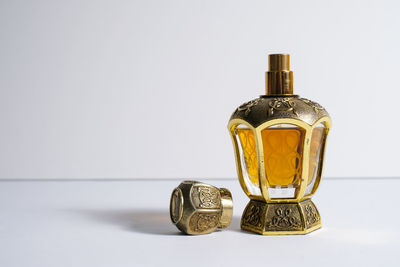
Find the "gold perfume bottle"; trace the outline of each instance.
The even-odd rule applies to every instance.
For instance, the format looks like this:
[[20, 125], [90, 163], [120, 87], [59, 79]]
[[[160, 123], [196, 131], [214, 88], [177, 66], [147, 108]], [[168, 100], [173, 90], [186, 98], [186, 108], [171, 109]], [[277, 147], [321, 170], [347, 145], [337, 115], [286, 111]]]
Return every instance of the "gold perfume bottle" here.
[[291, 234], [305, 234], [321, 227], [321, 219], [318, 211], [311, 199], [319, 184], [321, 177], [326, 140], [331, 123], [329, 115], [323, 107], [315, 102], [293, 94], [293, 73], [290, 69], [290, 60], [288, 54], [274, 54], [269, 56], [269, 70], [266, 74], [266, 94], [239, 106], [232, 115], [228, 124], [228, 128], [233, 141], [238, 177], [243, 190], [251, 200], [246, 207], [241, 218], [241, 229], [268, 235]]

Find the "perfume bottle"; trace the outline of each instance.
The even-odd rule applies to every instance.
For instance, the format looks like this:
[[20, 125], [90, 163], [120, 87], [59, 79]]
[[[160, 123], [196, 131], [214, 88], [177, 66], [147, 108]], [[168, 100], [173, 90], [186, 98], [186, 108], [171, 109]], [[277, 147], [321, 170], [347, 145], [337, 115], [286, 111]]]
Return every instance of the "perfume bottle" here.
[[290, 59], [288, 54], [271, 54], [269, 58], [269, 70], [266, 74], [266, 94], [239, 106], [234, 112], [229, 120], [228, 127], [233, 143], [238, 176], [241, 186], [250, 200], [243, 213], [241, 220], [241, 229], [267, 235], [292, 234], [305, 234], [321, 227], [321, 219], [318, 211], [311, 198], [317, 189], [321, 178], [326, 140], [328, 132], [331, 126], [331, 120], [326, 110], [316, 102], [293, 94], [293, 73], [290, 69]]

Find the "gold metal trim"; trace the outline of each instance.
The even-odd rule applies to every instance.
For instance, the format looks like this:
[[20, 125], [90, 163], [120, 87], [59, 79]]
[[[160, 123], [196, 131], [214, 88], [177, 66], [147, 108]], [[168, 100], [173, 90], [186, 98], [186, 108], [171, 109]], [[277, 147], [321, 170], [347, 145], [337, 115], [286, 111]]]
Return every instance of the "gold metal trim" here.
[[244, 230], [253, 232], [264, 235], [290, 235], [305, 234], [321, 228], [321, 217], [314, 203], [310, 200], [306, 200], [301, 202], [281, 203], [267, 203], [251, 200], [246, 207], [241, 218], [241, 228]]
[[244, 120], [240, 119], [233, 119], [229, 121], [228, 125], [228, 129], [233, 143], [236, 167], [239, 179], [240, 184], [243, 190], [249, 198], [257, 200], [263, 200], [263, 199], [262, 195], [255, 195], [251, 194], [246, 185], [242, 171], [241, 156], [239, 152], [239, 145], [237, 141], [236, 136], [234, 132], [235, 128], [239, 125], [242, 124], [246, 126], [253, 131], [255, 137], [256, 135], [255, 128]]
[[222, 228], [221, 229], [225, 228], [229, 226], [233, 215], [233, 204], [231, 192], [228, 189], [224, 188], [220, 188], [219, 190], [221, 197], [221, 209], [222, 207], [220, 222], [219, 220], [218, 228]]
[[304, 122], [311, 126], [313, 125], [319, 120], [324, 117], [329, 117], [328, 113], [322, 106], [315, 102], [295, 95], [288, 95], [284, 96], [262, 96], [245, 103], [240, 106], [235, 110], [230, 119], [242, 119], [255, 128], [256, 128], [267, 121], [278, 119], [296, 119]]

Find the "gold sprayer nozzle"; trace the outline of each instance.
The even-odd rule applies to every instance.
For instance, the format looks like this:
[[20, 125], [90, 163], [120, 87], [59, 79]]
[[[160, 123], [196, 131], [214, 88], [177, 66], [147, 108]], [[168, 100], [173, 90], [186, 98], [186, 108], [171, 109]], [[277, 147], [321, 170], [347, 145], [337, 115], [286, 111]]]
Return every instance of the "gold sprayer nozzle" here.
[[289, 54], [270, 54], [269, 57], [269, 70], [266, 74], [266, 95], [293, 95], [293, 73], [290, 69], [290, 58]]

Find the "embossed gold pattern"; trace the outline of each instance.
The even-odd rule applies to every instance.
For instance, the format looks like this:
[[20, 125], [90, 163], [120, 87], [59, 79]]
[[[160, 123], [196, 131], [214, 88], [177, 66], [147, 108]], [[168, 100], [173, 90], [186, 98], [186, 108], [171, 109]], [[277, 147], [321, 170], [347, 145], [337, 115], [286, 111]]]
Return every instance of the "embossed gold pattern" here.
[[303, 101], [304, 102], [309, 105], [314, 109], [315, 113], [320, 113], [318, 112], [324, 110], [324, 108], [319, 104], [315, 102], [305, 98], [300, 98], [299, 100]]
[[269, 107], [270, 107], [269, 111], [271, 115], [273, 115], [275, 111], [291, 111], [295, 114], [294, 115], [298, 116], [298, 114], [295, 108], [296, 103], [291, 99], [293, 98], [285, 97], [283, 98], [273, 98], [269, 103]]
[[220, 194], [218, 190], [218, 189], [212, 187], [202, 186], [194, 186], [192, 189], [192, 201], [195, 207], [202, 208], [212, 209], [216, 209], [220, 208], [221, 203]]
[[244, 114], [247, 116], [250, 112], [252, 108], [258, 104], [258, 102], [262, 101], [262, 99], [255, 99], [245, 103], [238, 107], [236, 112], [244, 111]]
[[203, 213], [196, 213], [192, 215], [192, 216], [189, 223], [189, 228], [193, 231], [197, 233], [202, 233], [211, 230], [215, 229], [217, 226], [220, 218], [220, 214], [218, 213], [207, 214]]
[[315, 206], [310, 199], [299, 203], [264, 203], [259, 201], [251, 200], [243, 212], [241, 223], [241, 228], [244, 230], [250, 231], [265, 235], [294, 234], [304, 234], [315, 230], [321, 227], [321, 224], [319, 214]]
[[306, 225], [306, 227], [312, 227], [316, 225], [320, 225], [321, 224], [320, 220], [320, 216], [318, 211], [315, 205], [310, 201], [307, 201], [300, 203], [300, 205], [304, 214], [305, 221]]
[[267, 227], [270, 228], [274, 228], [281, 229], [285, 230], [294, 228], [298, 229], [300, 225], [299, 216], [296, 216], [298, 212], [295, 206], [293, 207], [281, 205], [280, 207], [276, 207], [274, 210], [274, 214], [272, 218], [270, 218], [270, 221], [267, 221]]
[[253, 204], [248, 207], [248, 209], [246, 209], [243, 215], [242, 220], [244, 224], [251, 225], [255, 227], [261, 227], [263, 224], [263, 219], [262, 215], [264, 212], [264, 206], [262, 203], [254, 202]]
[[281, 97], [275, 96], [268, 96], [264, 95], [245, 103], [258, 103], [256, 104], [249, 104], [249, 111], [247, 113], [248, 108], [237, 108], [229, 120], [236, 119], [244, 120], [255, 128], [264, 123], [271, 120], [286, 118], [295, 119], [303, 121], [310, 125], [314, 125], [316, 121], [329, 116], [328, 112], [320, 105], [316, 102], [305, 99], [295, 95]]

